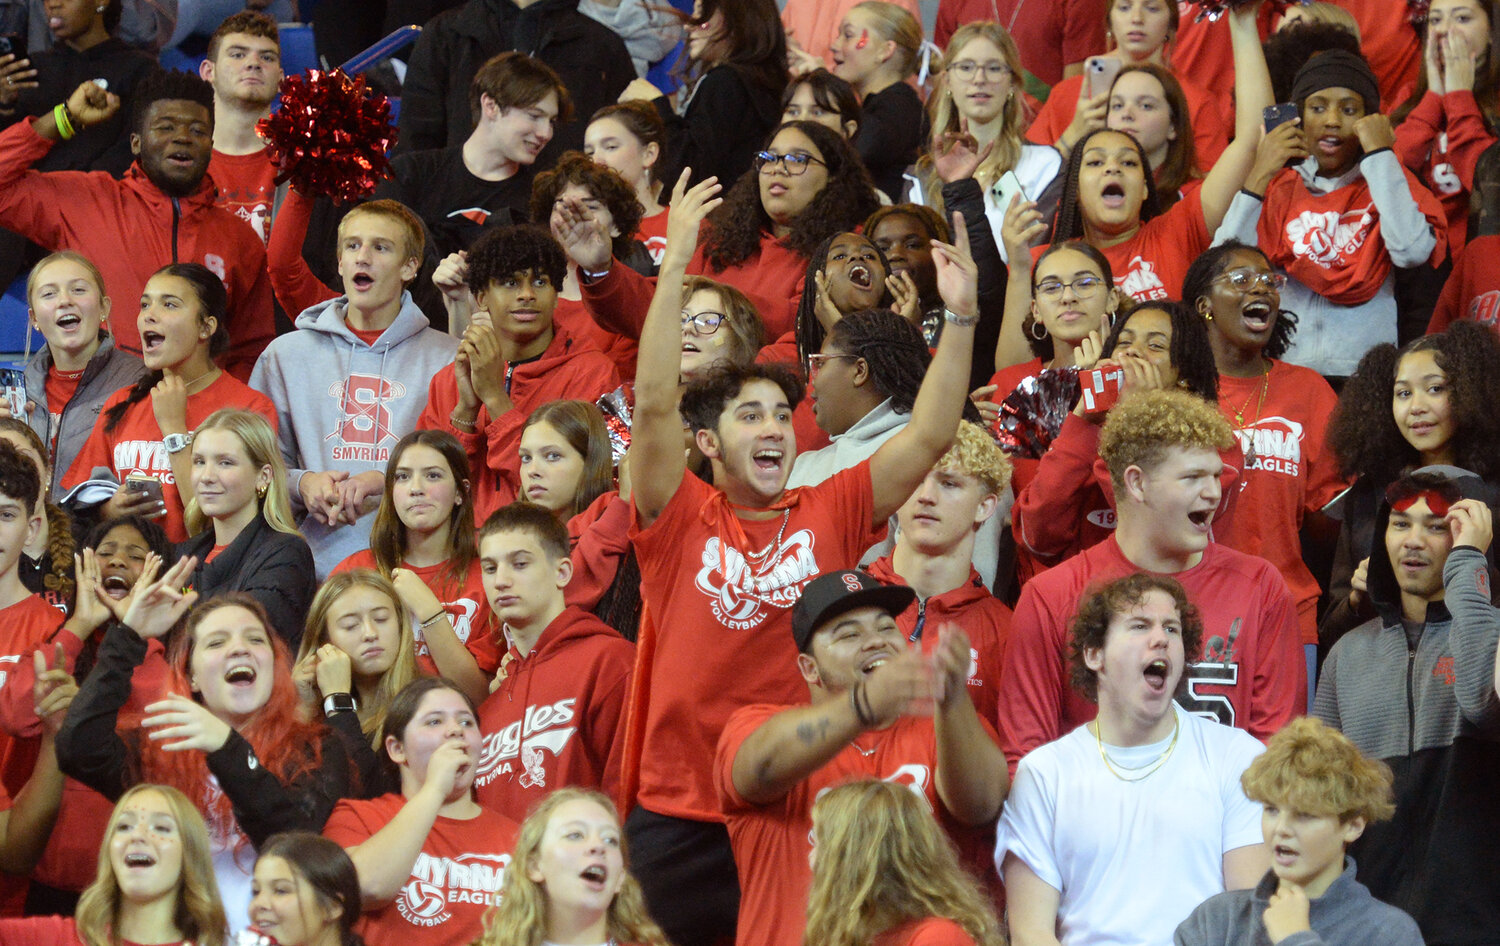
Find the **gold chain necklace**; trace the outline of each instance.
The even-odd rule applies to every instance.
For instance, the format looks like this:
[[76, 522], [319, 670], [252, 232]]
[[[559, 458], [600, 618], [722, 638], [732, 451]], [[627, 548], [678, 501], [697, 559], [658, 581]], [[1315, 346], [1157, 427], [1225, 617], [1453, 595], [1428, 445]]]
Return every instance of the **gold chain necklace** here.
[[1094, 726], [1094, 733], [1099, 754], [1109, 772], [1122, 781], [1130, 783], [1142, 781], [1164, 766], [1171, 756], [1176, 745], [1180, 734], [1180, 720], [1174, 708], [1174, 728], [1171, 742], [1159, 757], [1142, 770], [1137, 768], [1128, 771], [1140, 773], [1128, 776], [1120, 772], [1111, 761], [1104, 747], [1100, 731], [1101, 727], [1096, 719]]
[[[1259, 402], [1253, 423], [1259, 420], [1267, 393], [1270, 367], [1269, 361], [1262, 376], [1259, 394]], [[1250, 401], [1256, 397], [1256, 393], [1252, 391], [1239, 408], [1234, 411], [1237, 427], [1243, 429], [1245, 425], [1244, 418], [1244, 413]]]

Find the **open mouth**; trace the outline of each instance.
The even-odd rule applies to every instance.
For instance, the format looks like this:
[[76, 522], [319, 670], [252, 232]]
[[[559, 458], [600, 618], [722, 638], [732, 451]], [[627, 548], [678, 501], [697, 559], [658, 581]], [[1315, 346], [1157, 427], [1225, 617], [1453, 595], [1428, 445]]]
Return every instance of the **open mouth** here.
[[59, 329], [70, 329], [81, 323], [81, 317], [74, 313], [68, 313], [66, 314], [59, 314], [56, 318], [55, 323]]
[[196, 157], [191, 152], [179, 151], [174, 151], [166, 154], [165, 158], [168, 163], [174, 166], [182, 168], [190, 168], [196, 163]]
[[1197, 528], [1201, 530], [1206, 530], [1210, 522], [1213, 510], [1208, 509], [1192, 511], [1188, 513], [1188, 517], [1191, 523]]
[[1110, 181], [1103, 186], [1101, 193], [1101, 197], [1106, 207], [1114, 208], [1123, 207], [1125, 200], [1125, 190], [1122, 184], [1116, 181]]
[[124, 863], [127, 868], [148, 868], [155, 865], [156, 861], [155, 857], [146, 852], [140, 851], [133, 851], [127, 853], [124, 858]]
[[580, 876], [587, 884], [601, 889], [608, 880], [608, 873], [605, 867], [601, 865], [590, 865], [580, 872]]
[[1340, 136], [1334, 135], [1327, 135], [1317, 139], [1317, 148], [1319, 152], [1325, 155], [1334, 155], [1342, 149], [1345, 140]]
[[696, 345], [690, 342], [684, 342], [680, 350], [684, 353], [697, 353], [701, 351]]
[[850, 265], [847, 273], [847, 277], [850, 283], [857, 288], [864, 290], [870, 289], [873, 284], [873, 275], [869, 267], [857, 262]]
[[784, 457], [784, 451], [773, 448], [767, 448], [755, 452], [752, 458], [755, 465], [759, 470], [770, 473], [779, 471]]
[[1147, 683], [1153, 690], [1160, 691], [1164, 690], [1171, 665], [1164, 659], [1158, 658], [1148, 664], [1142, 671]]
[[101, 582], [101, 586], [106, 595], [115, 600], [122, 600], [129, 594], [132, 584], [121, 575], [106, 575]]
[[253, 685], [257, 678], [256, 669], [247, 665], [238, 665], [228, 669], [224, 675], [225, 682], [233, 686], [243, 687]]
[[357, 273], [350, 278], [355, 287], [361, 290], [366, 290], [372, 287], [375, 282], [374, 277], [367, 273]]
[[1430, 564], [1426, 557], [1418, 555], [1403, 556], [1400, 560], [1400, 564], [1403, 569], [1409, 571], [1419, 571], [1427, 568]]
[[1269, 303], [1262, 301], [1254, 301], [1246, 304], [1242, 309], [1242, 317], [1245, 327], [1254, 332], [1263, 331], [1269, 327], [1274, 316], [1272, 309]]
[[141, 339], [143, 352], [147, 353], [151, 353], [161, 348], [165, 340], [165, 336], [160, 333], [152, 331], [146, 331], [141, 333]]
[[860, 666], [860, 672], [865, 675], [871, 674], [886, 663], [891, 657], [887, 654], [879, 654], [869, 659]]
[[1273, 849], [1273, 856], [1276, 862], [1284, 866], [1288, 865], [1296, 860], [1298, 856], [1298, 852], [1294, 849], [1284, 845], [1276, 845]]

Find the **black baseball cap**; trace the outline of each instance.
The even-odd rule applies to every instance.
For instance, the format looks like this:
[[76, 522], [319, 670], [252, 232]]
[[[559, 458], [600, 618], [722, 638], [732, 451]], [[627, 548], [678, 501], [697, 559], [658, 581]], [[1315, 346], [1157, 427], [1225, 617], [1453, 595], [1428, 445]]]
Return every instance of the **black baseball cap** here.
[[906, 586], [884, 584], [865, 572], [856, 570], [841, 570], [820, 575], [805, 586], [792, 611], [792, 632], [799, 651], [806, 653], [816, 628], [847, 612], [864, 607], [878, 607], [893, 616], [900, 615], [916, 598], [915, 590]]

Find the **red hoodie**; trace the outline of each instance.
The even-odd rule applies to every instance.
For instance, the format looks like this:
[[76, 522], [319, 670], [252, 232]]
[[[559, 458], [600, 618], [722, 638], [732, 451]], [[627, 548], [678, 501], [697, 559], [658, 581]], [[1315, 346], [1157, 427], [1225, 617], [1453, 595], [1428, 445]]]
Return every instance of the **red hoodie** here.
[[475, 521], [480, 524], [494, 511], [517, 498], [519, 479], [519, 442], [525, 422], [532, 411], [551, 400], [574, 399], [592, 402], [618, 387], [620, 382], [613, 363], [605, 354], [574, 339], [562, 325], [553, 322], [554, 337], [540, 357], [510, 366], [506, 387], [515, 407], [494, 420], [481, 405], [474, 434], [460, 431], [451, 424], [450, 416], [459, 399], [453, 365], [441, 369], [430, 382], [428, 404], [419, 418], [418, 429], [435, 429], [450, 432], [465, 446], [472, 467]]
[[109, 324], [117, 346], [139, 356], [140, 343], [134, 310], [150, 274], [173, 262], [192, 262], [204, 265], [223, 280], [228, 292], [228, 330], [232, 342], [220, 365], [243, 381], [248, 381], [257, 357], [275, 335], [271, 289], [263, 242], [246, 222], [215, 204], [218, 189], [206, 174], [198, 189], [186, 197], [173, 199], [150, 182], [136, 163], [120, 181], [103, 172], [36, 172], [29, 167], [48, 153], [55, 144], [37, 134], [30, 121], [21, 121], [0, 133], [0, 224], [52, 250], [70, 249], [84, 254], [100, 269], [116, 315]]
[[479, 721], [485, 739], [475, 782], [476, 798], [482, 805], [518, 821], [524, 819], [530, 808], [554, 789], [565, 786], [597, 788], [614, 797], [618, 791], [624, 740], [623, 713], [635, 656], [635, 647], [592, 615], [570, 606], [549, 624], [528, 654], [522, 655], [512, 646], [501, 664], [502, 681], [479, 708]]
[[567, 524], [571, 545], [573, 576], [564, 590], [568, 605], [586, 610], [593, 610], [614, 582], [620, 564], [630, 548], [629, 533], [631, 518], [630, 502], [612, 490], [599, 496], [590, 506], [570, 519]]

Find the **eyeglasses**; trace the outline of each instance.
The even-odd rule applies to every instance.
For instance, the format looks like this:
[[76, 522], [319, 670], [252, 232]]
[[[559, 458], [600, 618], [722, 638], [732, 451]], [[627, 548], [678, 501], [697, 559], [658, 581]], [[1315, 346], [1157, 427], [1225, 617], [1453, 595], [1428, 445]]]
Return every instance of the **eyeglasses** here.
[[797, 176], [804, 174], [811, 162], [827, 167], [827, 163], [809, 154], [798, 152], [782, 154], [767, 150], [759, 152], [754, 157], [753, 166], [756, 171], [764, 174], [768, 168], [779, 165], [788, 175]]
[[974, 79], [977, 73], [982, 72], [985, 79], [997, 80], [1010, 73], [1010, 68], [1006, 63], [999, 61], [992, 61], [981, 64], [972, 60], [961, 60], [952, 64], [949, 68], [950, 72], [967, 81]]
[[860, 359], [858, 355], [843, 353], [816, 353], [808, 355], [809, 371], [809, 377], [816, 376], [827, 361], [835, 359]]
[[1104, 287], [1104, 280], [1100, 277], [1092, 275], [1077, 276], [1072, 282], [1065, 282], [1055, 279], [1045, 279], [1035, 287], [1035, 294], [1050, 299], [1058, 299], [1065, 289], [1071, 288], [1078, 298], [1085, 298], [1093, 295]]
[[685, 331], [691, 323], [696, 334], [706, 336], [715, 333], [727, 317], [723, 313], [711, 311], [704, 311], [693, 315], [684, 310], [681, 315], [681, 326]]
[[1257, 288], [1270, 289], [1279, 292], [1285, 287], [1289, 277], [1278, 273], [1262, 273], [1247, 269], [1235, 269], [1222, 274], [1213, 281], [1226, 283], [1235, 290], [1242, 293], [1249, 292]]

